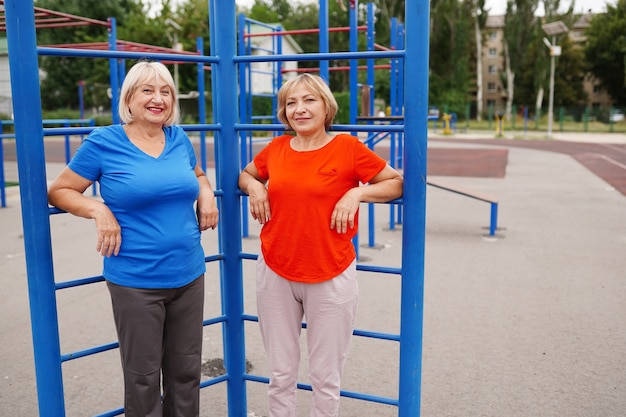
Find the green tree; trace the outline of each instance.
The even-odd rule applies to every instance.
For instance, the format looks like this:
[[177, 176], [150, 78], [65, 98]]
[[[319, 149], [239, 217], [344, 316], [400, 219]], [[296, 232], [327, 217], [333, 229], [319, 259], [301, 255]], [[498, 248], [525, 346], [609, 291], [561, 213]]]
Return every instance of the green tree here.
[[539, 0], [507, 0], [507, 7], [505, 16], [504, 37], [505, 73], [506, 88], [507, 92], [506, 116], [510, 119], [514, 99], [515, 81], [516, 74], [520, 72], [527, 47], [538, 37], [537, 20], [535, 13], [538, 6]]
[[[582, 49], [576, 47], [568, 37], [564, 37], [560, 42], [562, 51], [561, 56], [556, 60], [555, 75], [554, 104], [562, 107], [582, 105], [587, 99], [583, 87], [586, 70]], [[519, 106], [526, 105], [535, 102], [538, 91], [537, 79], [544, 83], [548, 83], [545, 66], [547, 60], [543, 57], [546, 53], [547, 49], [542, 42], [535, 42], [528, 47], [516, 84], [515, 104]]]
[[[79, 100], [78, 89], [79, 82], [84, 81], [85, 91], [85, 100], [87, 107], [109, 107], [110, 101], [105, 93], [109, 83], [108, 61], [101, 59], [45, 56], [40, 59], [40, 68], [45, 72], [45, 77], [41, 84], [42, 105], [44, 109], [77, 108]], [[122, 25], [129, 14], [135, 13], [141, 10], [140, 4], [134, 0], [115, 0], [106, 2], [95, 0], [38, 0], [35, 5], [52, 11], [65, 13], [106, 22], [109, 17], [115, 17], [118, 25]], [[100, 42], [107, 42], [107, 28], [97, 25], [50, 29], [50, 28], [37, 30], [37, 41], [39, 46], [50, 45]]]
[[607, 12], [593, 17], [586, 32], [587, 42], [584, 53], [590, 71], [603, 87], [619, 105], [626, 105], [626, 0], [619, 0], [615, 6], [607, 4]]
[[483, 109], [483, 95], [482, 62], [483, 54], [482, 49], [484, 41], [483, 31], [486, 25], [489, 10], [486, 9], [485, 0], [473, 0], [471, 4], [472, 8], [472, 14], [474, 26], [474, 40], [476, 51], [475, 57], [476, 63], [476, 116], [478, 121], [481, 120]]
[[440, 105], [447, 104], [449, 111], [464, 112], [466, 106], [469, 101], [469, 94], [471, 81], [474, 77], [473, 59], [472, 54], [474, 50], [472, 43], [473, 35], [472, 6], [471, 1], [460, 2], [456, 0], [440, 0], [435, 3], [431, 12], [431, 22], [429, 96], [429, 102]]

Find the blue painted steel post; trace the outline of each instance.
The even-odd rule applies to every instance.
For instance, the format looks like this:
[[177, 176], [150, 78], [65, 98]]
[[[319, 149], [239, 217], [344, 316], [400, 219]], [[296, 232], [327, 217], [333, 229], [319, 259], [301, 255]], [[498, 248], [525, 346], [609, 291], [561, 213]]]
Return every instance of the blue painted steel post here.
[[[374, 4], [370, 1], [367, 5], [367, 28], [366, 35], [367, 51], [375, 51], [375, 25]], [[370, 115], [372, 115], [375, 108], [375, 60], [371, 59], [367, 59], [367, 72], [366, 77], [368, 86], [371, 86], [370, 103]]]
[[[120, 124], [118, 108], [119, 102], [119, 94], [120, 82], [118, 64], [117, 66], [118, 60], [114, 58], [110, 58], [109, 61], [110, 79], [111, 99], [112, 124]], [[108, 32], [108, 36], [109, 50], [113, 51], [117, 51], [116, 19], [114, 18], [109, 18], [108, 21], [110, 25]]]
[[243, 311], [243, 278], [241, 254], [241, 220], [237, 181], [239, 173], [238, 139], [236, 127], [238, 111], [237, 68], [234, 59], [237, 50], [235, 1], [210, 0], [211, 52], [220, 59], [219, 64], [213, 66], [214, 85], [219, 85], [219, 89], [213, 89], [214, 101], [214, 112], [217, 116], [215, 121], [222, 125], [215, 138], [218, 164], [217, 169], [218, 187], [223, 190], [220, 209], [221, 213], [220, 238], [224, 258], [222, 262], [222, 296], [224, 312], [227, 318], [224, 327], [224, 343], [225, 365], [228, 375], [228, 404], [229, 416], [235, 417], [247, 415], [246, 385], [244, 380], [245, 366], [245, 349]]
[[[319, 14], [318, 18], [319, 34], [319, 53], [329, 53], [329, 38], [328, 34], [329, 24], [329, 17], [328, 0], [319, 0]], [[329, 60], [323, 60], [319, 62], [320, 72], [320, 76], [329, 82]]]
[[[239, 101], [239, 119], [240, 123], [252, 123], [252, 108], [251, 104], [252, 100], [252, 90], [250, 63], [238, 63], [239, 71], [239, 84], [240, 88]], [[239, 131], [240, 159], [240, 168], [243, 169], [247, 164], [252, 155], [248, 155], [247, 149], [248, 143], [248, 137], [250, 142], [250, 148], [252, 151], [253, 132]], [[246, 55], [252, 53], [246, 47], [250, 40], [246, 42], [245, 35], [247, 26], [246, 19], [244, 14], [239, 14], [238, 19], [238, 49], [239, 55]], [[246, 195], [241, 198], [242, 232], [242, 237], [249, 237], [249, 218], [247, 209], [248, 205], [248, 199]], [[250, 113], [248, 110], [248, 103], [250, 103]]]
[[[198, 110], [199, 114], [198, 121], [199, 124], [206, 124], [206, 114], [205, 91], [205, 77], [204, 62], [197, 63], [198, 95]], [[207, 165], [206, 146], [206, 133], [203, 129], [200, 133], [200, 142], [201, 164], [202, 169], [206, 172]], [[196, 42], [196, 52], [201, 55], [204, 55], [204, 46], [202, 37], [197, 37]]]
[[[349, 77], [350, 93], [350, 124], [355, 125], [358, 112], [358, 63], [356, 60], [352, 59], [349, 64]], [[349, 22], [350, 31], [349, 34], [349, 50], [355, 53], [358, 49], [358, 16], [357, 12], [358, 8], [358, 0], [350, 1]], [[356, 258], [359, 259], [360, 254], [359, 241], [359, 233], [357, 233], [353, 239], [353, 242], [356, 254]], [[369, 230], [371, 238], [369, 239], [373, 239], [374, 228], [373, 227]], [[370, 215], [373, 215], [373, 205], [371, 205]], [[357, 136], [358, 132], [352, 132], [353, 135]]]
[[403, 199], [405, 210], [409, 215], [405, 216], [402, 241], [402, 287], [400, 337], [399, 412], [397, 417], [416, 417], [420, 416], [421, 394], [424, 277], [426, 201], [428, 84], [429, 19], [430, 11], [429, 0], [407, 0], [405, 4], [406, 32], [406, 54], [403, 65], [413, 74], [404, 81], [405, 113], [405, 125], [404, 170], [405, 182]]
[[3, 143], [3, 139], [1, 136], [3, 134], [2, 121], [0, 121], [0, 205], [2, 208], [6, 208], [6, 184], [4, 170], [4, 160]]
[[34, 5], [32, 0], [5, 0], [5, 11], [12, 91], [20, 93], [13, 95], [16, 143], [26, 259], [35, 261], [26, 264], [31, 314], [31, 320], [38, 398], [40, 417], [65, 417], [63, 386], [53, 266], [47, 191], [39, 78], [34, 17]]

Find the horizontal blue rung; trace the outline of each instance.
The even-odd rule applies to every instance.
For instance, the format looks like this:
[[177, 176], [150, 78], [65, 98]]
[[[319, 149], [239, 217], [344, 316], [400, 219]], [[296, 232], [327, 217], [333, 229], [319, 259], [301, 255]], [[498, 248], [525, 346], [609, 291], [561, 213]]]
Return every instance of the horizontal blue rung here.
[[78, 57], [105, 58], [134, 59], [146, 59], [158, 61], [167, 60], [171, 60], [179, 62], [212, 63], [220, 63], [220, 57], [189, 54], [163, 53], [133, 52], [127, 51], [95, 50], [90, 50], [66, 48], [42, 47], [38, 47], [37, 51], [40, 56], [55, 56]]
[[341, 60], [364, 59], [394, 58], [399, 59], [404, 58], [405, 54], [404, 50], [389, 50], [387, 51], [367, 51], [345, 52], [317, 53], [288, 54], [274, 55], [250, 55], [233, 57], [234, 63], [259, 62], [269, 62], [300, 61]]
[[[404, 132], [404, 125], [331, 125], [330, 131], [348, 132], [346, 131], [373, 132]], [[237, 123], [234, 128], [239, 131], [285, 131], [286, 129], [284, 125], [280, 124], [247, 124]]]
[[[390, 405], [394, 406], [398, 406], [398, 400], [396, 399], [386, 397], [376, 396], [344, 390], [340, 390], [340, 394], [342, 397], [365, 400], [367, 401]], [[269, 384], [269, 378], [256, 375], [248, 374], [244, 374], [244, 379], [250, 381], [262, 383]], [[297, 388], [301, 390], [312, 391], [312, 388], [310, 384], [297, 383]]]
[[400, 335], [396, 334], [383, 333], [379, 332], [366, 331], [357, 329], [353, 330], [353, 335], [363, 337], [385, 340], [396, 341], [400, 341]]
[[372, 265], [372, 266], [367, 265], [357, 264], [357, 270], [371, 272], [375, 272], [400, 275], [402, 272], [402, 268], [386, 267]]
[[101, 275], [97, 276], [89, 277], [75, 280], [58, 283], [55, 284], [55, 289], [58, 290], [70, 288], [85, 285], [91, 284], [104, 281], [104, 277]]
[[228, 318], [224, 315], [220, 315], [210, 319], [207, 319], [203, 321], [203, 326], [207, 326], [225, 322], [227, 319]]
[[245, 253], [241, 252], [243, 253], [240, 253], [240, 258], [245, 259], [252, 260], [256, 260], [258, 259], [258, 255], [257, 254]]
[[82, 350], [63, 355], [61, 355], [61, 362], [69, 361], [102, 352], [115, 349], [119, 347], [118, 342], [113, 342], [108, 344], [97, 346]]
[[203, 381], [202, 380], [200, 384], [200, 388], [203, 388], [218, 384], [219, 383], [229, 380], [229, 376], [226, 374], [213, 378], [208, 380]]
[[213, 255], [207, 256], [205, 258], [205, 263], [213, 262], [223, 260], [224, 258], [223, 254], [215, 254], [217, 255]]
[[93, 416], [94, 417], [112, 417], [121, 415], [124, 413], [124, 409], [123, 408], [120, 408], [113, 410], [100, 414]]

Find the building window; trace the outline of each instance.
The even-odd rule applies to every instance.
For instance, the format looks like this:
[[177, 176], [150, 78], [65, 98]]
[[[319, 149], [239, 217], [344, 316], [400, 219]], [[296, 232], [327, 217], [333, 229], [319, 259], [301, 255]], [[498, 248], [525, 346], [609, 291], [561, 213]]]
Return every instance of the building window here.
[[497, 49], [495, 48], [489, 48], [488, 55], [491, 57], [496, 57], [497, 55]]
[[489, 82], [487, 86], [488, 93], [489, 92], [496, 92], [496, 83], [494, 82]]
[[598, 85], [594, 85], [593, 88], [593, 94], [597, 95], [602, 93], [602, 88]]
[[492, 40], [497, 40], [498, 36], [498, 33], [495, 31], [493, 31], [489, 33], [489, 39]]
[[495, 65], [489, 65], [488, 68], [488, 74], [497, 74], [497, 66]]
[[495, 100], [491, 99], [488, 99], [487, 102], [487, 106], [488, 108], [492, 108], [495, 107], [496, 103]]

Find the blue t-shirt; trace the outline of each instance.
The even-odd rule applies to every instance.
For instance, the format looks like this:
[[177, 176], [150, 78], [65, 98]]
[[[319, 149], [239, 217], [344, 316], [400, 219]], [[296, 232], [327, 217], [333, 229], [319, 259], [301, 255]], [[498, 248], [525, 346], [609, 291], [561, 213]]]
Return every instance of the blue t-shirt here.
[[80, 176], [100, 184], [100, 192], [104, 202], [113, 213], [121, 227], [122, 244], [118, 255], [104, 258], [103, 277], [118, 285], [137, 288], [176, 288], [186, 285], [204, 273], [206, 269], [194, 204], [199, 192], [199, 183], [194, 171], [197, 162], [193, 147], [186, 133], [178, 126], [164, 127], [166, 142], [162, 154], [155, 158], [143, 152], [130, 141], [120, 124], [95, 129], [80, 147], [68, 167]]

